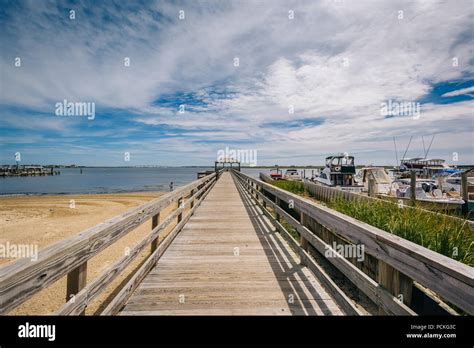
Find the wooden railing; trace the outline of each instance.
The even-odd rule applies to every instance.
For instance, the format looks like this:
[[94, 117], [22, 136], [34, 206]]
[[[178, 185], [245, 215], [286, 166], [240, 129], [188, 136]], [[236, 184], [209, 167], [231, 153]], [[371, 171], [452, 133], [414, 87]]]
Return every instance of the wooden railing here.
[[[340, 199], [348, 201], [367, 203], [380, 202], [396, 205], [403, 204], [405, 208], [418, 210], [434, 216], [441, 214], [448, 207], [446, 203], [435, 203], [416, 201], [415, 207], [410, 198], [385, 197], [383, 200], [381, 194], [374, 197], [336, 188], [305, 181], [303, 184], [305, 190], [313, 197], [317, 200], [327, 203], [331, 201]], [[452, 220], [461, 220], [472, 228], [474, 228], [474, 221], [464, 219], [455, 215], [449, 215], [445, 218]], [[260, 179], [268, 184], [274, 181], [269, 175], [260, 172]]]
[[[94, 299], [144, 250], [147, 245], [151, 245], [151, 254], [138, 270], [127, 284], [106, 308], [103, 313], [114, 314], [126, 300], [147, 271], [154, 265], [216, 182], [218, 174], [213, 173], [129, 211], [108, 220], [67, 239], [58, 242], [38, 252], [37, 261], [33, 262], [28, 259], [19, 259], [0, 268], [0, 314], [4, 314], [27, 300], [41, 290], [67, 275], [66, 303], [55, 313], [60, 315], [83, 314], [88, 304]], [[145, 222], [152, 218], [152, 230], [127, 253], [88, 284], [86, 285], [87, 261]], [[158, 238], [161, 232], [173, 222], [177, 222], [171, 231], [158, 245]], [[160, 222], [160, 212], [172, 205], [176, 204], [173, 210]]]
[[[278, 230], [283, 233], [300, 252], [302, 262], [316, 273], [317, 264], [308, 252], [308, 244], [322, 255], [328, 254], [327, 260], [368, 297], [384, 312], [389, 314], [412, 315], [416, 314], [410, 307], [412, 284], [415, 281], [467, 313], [474, 314], [474, 268], [459, 262], [392, 234], [386, 232], [307, 199], [241, 173], [233, 171], [234, 175], [240, 183], [254, 198], [264, 211], [273, 221]], [[377, 270], [375, 275], [365, 268], [366, 263], [361, 264], [348, 259], [337, 253], [329, 243], [333, 242], [363, 245], [366, 256], [366, 262], [375, 262]], [[296, 241], [281, 223], [282, 218], [299, 233], [300, 240]], [[271, 214], [267, 207], [271, 207], [276, 217]]]

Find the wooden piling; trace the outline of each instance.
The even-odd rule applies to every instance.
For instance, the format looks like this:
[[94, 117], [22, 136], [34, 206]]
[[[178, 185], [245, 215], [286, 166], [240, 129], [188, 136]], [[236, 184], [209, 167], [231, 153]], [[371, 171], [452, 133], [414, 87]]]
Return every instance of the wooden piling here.
[[375, 181], [371, 174], [370, 176], [369, 174], [368, 181], [368, 196], [371, 197], [375, 197], [376, 190], [375, 185]]
[[466, 217], [469, 213], [469, 196], [468, 187], [467, 172], [463, 172], [461, 175], [461, 189], [462, 197], [464, 201], [464, 203], [462, 206], [462, 212]]
[[411, 193], [410, 197], [411, 203], [414, 207], [416, 203], [416, 173], [415, 171], [411, 171], [410, 175], [410, 185]]

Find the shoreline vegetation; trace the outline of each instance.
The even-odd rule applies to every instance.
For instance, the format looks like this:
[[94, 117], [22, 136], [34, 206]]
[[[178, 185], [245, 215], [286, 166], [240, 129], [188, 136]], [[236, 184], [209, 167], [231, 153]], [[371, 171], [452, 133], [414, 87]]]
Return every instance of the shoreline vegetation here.
[[419, 209], [399, 208], [396, 204], [381, 200], [377, 202], [334, 200], [327, 202], [318, 201], [306, 192], [302, 182], [288, 181], [274, 181], [273, 185], [282, 189], [316, 201], [344, 214], [398, 236], [470, 266], [474, 266], [474, 234], [466, 219], [457, 218], [441, 213], [437, 214]]

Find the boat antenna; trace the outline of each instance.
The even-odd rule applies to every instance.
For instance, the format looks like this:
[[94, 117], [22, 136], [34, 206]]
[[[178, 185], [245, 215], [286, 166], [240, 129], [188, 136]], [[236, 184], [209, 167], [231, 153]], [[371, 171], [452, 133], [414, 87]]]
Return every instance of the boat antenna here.
[[424, 158], [426, 158], [426, 150], [425, 145], [424, 138], [422, 135], [422, 140], [424, 152]]
[[396, 144], [395, 137], [393, 137], [394, 146], [395, 150], [396, 161], [396, 165], [399, 165], [398, 158], [398, 154]]
[[410, 139], [406, 149], [403, 155], [402, 160], [404, 159], [407, 152], [411, 143], [412, 139], [413, 136], [410, 136]]
[[429, 152], [434, 139], [436, 134], [434, 134], [432, 138], [429, 146], [426, 152], [425, 157], [426, 158]]

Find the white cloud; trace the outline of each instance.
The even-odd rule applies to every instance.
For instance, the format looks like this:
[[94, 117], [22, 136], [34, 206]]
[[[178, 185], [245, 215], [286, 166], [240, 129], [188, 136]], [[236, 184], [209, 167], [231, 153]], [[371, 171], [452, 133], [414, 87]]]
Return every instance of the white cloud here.
[[[424, 105], [420, 119], [416, 121], [400, 118], [384, 119], [380, 117], [380, 103], [389, 99], [415, 101], [430, 92], [434, 83], [462, 78], [474, 71], [469, 61], [472, 56], [472, 1], [450, 2], [419, 1], [329, 1], [276, 1], [244, 3], [236, 2], [185, 2], [179, 5], [158, 1], [153, 7], [165, 18], [157, 21], [157, 13], [144, 9], [124, 14], [115, 6], [89, 8], [91, 15], [79, 10], [75, 22], [51, 22], [50, 18], [66, 15], [53, 6], [39, 7], [31, 3], [31, 19], [25, 22], [20, 16], [11, 23], [9, 31], [19, 38], [14, 41], [2, 36], [2, 42], [14, 48], [2, 55], [1, 66], [4, 84], [0, 102], [48, 111], [58, 99], [93, 101], [101, 106], [134, 110], [142, 114], [133, 118], [139, 124], [153, 126], [164, 124], [185, 130], [176, 134], [178, 141], [166, 143], [166, 149], [184, 149], [194, 157], [196, 148], [212, 157], [215, 153], [213, 146], [199, 143], [206, 140], [251, 142], [260, 152], [258, 157], [272, 159], [293, 154], [308, 156], [305, 162], [322, 163], [313, 155], [344, 151], [365, 153], [378, 150], [377, 160], [384, 161], [387, 152], [393, 149], [392, 136], [402, 139], [410, 135], [445, 133], [435, 141], [445, 147], [433, 146], [433, 151], [450, 151], [454, 148], [472, 149], [472, 139], [466, 129], [472, 129], [472, 101], [448, 105]], [[181, 115], [172, 109], [151, 104], [161, 95], [177, 91], [196, 92], [208, 103], [208, 108], [196, 107], [200, 112]], [[269, 128], [261, 126], [270, 122], [288, 122], [304, 118], [325, 118], [324, 124], [296, 129]], [[203, 90], [217, 84], [231, 87], [233, 93], [224, 98], [215, 98]], [[22, 68], [12, 67], [12, 56], [22, 57]], [[472, 88], [443, 94], [449, 96], [472, 92]], [[157, 144], [144, 140], [139, 146], [152, 149]], [[180, 22], [177, 18], [179, 9], [185, 9], [186, 19]], [[123, 57], [131, 57], [131, 67], [123, 67]], [[295, 10], [295, 19], [288, 20], [288, 9]], [[240, 67], [233, 67], [233, 57], [240, 57]], [[106, 22], [100, 20], [105, 13], [113, 19]], [[294, 105], [295, 114], [288, 113], [288, 105]], [[459, 144], [444, 142], [447, 138], [458, 140]], [[397, 19], [399, 10], [403, 10], [404, 19]], [[454, 57], [458, 58], [459, 66], [451, 64]], [[50, 127], [61, 127], [53, 122]]]

